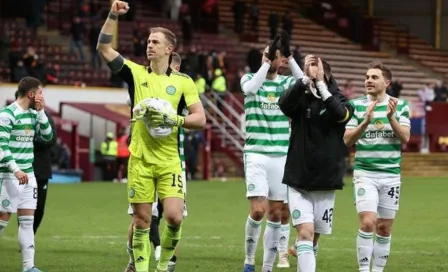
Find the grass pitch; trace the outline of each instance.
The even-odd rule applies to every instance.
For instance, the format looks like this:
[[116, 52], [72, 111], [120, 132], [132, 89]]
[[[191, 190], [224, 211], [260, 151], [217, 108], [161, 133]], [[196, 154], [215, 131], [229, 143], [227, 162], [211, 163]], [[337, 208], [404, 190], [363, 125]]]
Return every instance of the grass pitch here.
[[[36, 266], [46, 272], [122, 272], [128, 261], [126, 250], [126, 234], [130, 218], [127, 213], [126, 187], [122, 184], [98, 183], [87, 183], [72, 185], [61, 185], [51, 184], [49, 188], [46, 213], [36, 238]], [[248, 203], [245, 197], [245, 187], [243, 182], [188, 182], [188, 218], [184, 221], [183, 238], [180, 244], [180, 254], [176, 271], [181, 272], [235, 272], [242, 271], [244, 256], [244, 227], [248, 212]], [[400, 208], [392, 237], [392, 252], [385, 271], [426, 272], [448, 271], [448, 263], [445, 258], [448, 254], [448, 211], [448, 180], [438, 179], [418, 179], [404, 178], [402, 186]], [[357, 271], [355, 244], [358, 226], [353, 200], [352, 186], [346, 186], [344, 190], [337, 193], [332, 236], [322, 236], [317, 263], [318, 271], [340, 272]], [[18, 249], [16, 219], [14, 217], [0, 240], [0, 271], [5, 272], [21, 271], [21, 256]], [[262, 239], [261, 237], [257, 257], [258, 269], [262, 261]], [[274, 269], [274, 271], [296, 271], [296, 260], [291, 258], [291, 269]], [[291, 231], [291, 244], [295, 238], [295, 232]], [[156, 262], [152, 261], [150, 271], [154, 270]]]

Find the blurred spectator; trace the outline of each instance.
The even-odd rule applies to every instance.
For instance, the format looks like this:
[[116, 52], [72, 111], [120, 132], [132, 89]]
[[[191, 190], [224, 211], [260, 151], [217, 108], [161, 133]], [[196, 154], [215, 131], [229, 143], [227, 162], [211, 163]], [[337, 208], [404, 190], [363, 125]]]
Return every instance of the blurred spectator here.
[[145, 30], [144, 25], [141, 21], [139, 24], [137, 21], [134, 25], [133, 32], [133, 40], [134, 56], [136, 57], [140, 57], [144, 55], [145, 55], [147, 38], [147, 33]]
[[8, 30], [5, 26], [5, 28], [1, 28], [0, 26], [0, 61], [4, 61], [8, 60], [8, 57], [11, 46], [11, 40], [8, 34]]
[[216, 0], [205, 0], [203, 4], [202, 4], [200, 16], [201, 20], [200, 23], [203, 31], [207, 33], [217, 33], [218, 29], [219, 16], [218, 5]]
[[398, 98], [400, 97], [401, 91], [403, 88], [403, 83], [400, 81], [402, 80], [397, 79], [396, 81], [392, 82], [387, 90], [387, 94], [393, 97]]
[[130, 154], [128, 144], [129, 137], [128, 136], [125, 128], [122, 128], [119, 133], [117, 140], [118, 145], [117, 150], [117, 181], [126, 183], [127, 181], [127, 170], [128, 162]]
[[27, 27], [31, 30], [33, 35], [36, 35], [38, 27], [44, 24], [43, 14], [44, 15], [45, 14], [44, 9], [46, 0], [34, 0], [32, 1], [27, 1], [27, 7], [25, 8], [26, 12], [26, 21]]
[[24, 65], [24, 62], [21, 60], [19, 60], [12, 70], [12, 82], [14, 83], [18, 83], [22, 78], [27, 76], [28, 74], [28, 72]]
[[109, 181], [113, 181], [116, 176], [116, 167], [115, 167], [117, 155], [118, 144], [115, 139], [115, 135], [111, 132], [107, 132], [105, 140], [101, 144], [100, 150], [102, 157], [102, 180]]
[[57, 138], [56, 143], [52, 150], [52, 165], [56, 167], [58, 169], [68, 169], [70, 166], [70, 154], [68, 146], [62, 142], [60, 138]]
[[247, 58], [247, 65], [249, 66], [251, 74], [252, 73], [256, 73], [260, 67], [261, 66], [262, 56], [261, 52], [257, 48], [253, 47], [252, 48], [248, 53]]
[[179, 13], [179, 18], [181, 26], [184, 42], [184, 44], [189, 45], [193, 38], [193, 25], [189, 6], [187, 3], [183, 3], [180, 8]]
[[[220, 69], [216, 69], [214, 72], [215, 77], [212, 82], [212, 90], [219, 96], [221, 100], [225, 100], [227, 89], [227, 85], [226, 80], [221, 70]], [[219, 110], [223, 111], [223, 107], [221, 102], [220, 104], [219, 100], [217, 105]]]
[[197, 131], [185, 129], [185, 140], [184, 144], [185, 150], [185, 155], [187, 170], [188, 168], [189, 179], [194, 180], [196, 179], [196, 175], [198, 164], [200, 145], [205, 143], [202, 131]]
[[438, 81], [436, 86], [434, 90], [435, 92], [435, 97], [434, 101], [443, 102], [447, 102], [448, 90], [446, 83], [441, 81]]
[[89, 33], [89, 47], [91, 58], [91, 63], [93, 68], [99, 68], [99, 70], [102, 66], [101, 58], [99, 54], [96, 49], [97, 43], [98, 38], [101, 30], [101, 28], [98, 21], [94, 21], [91, 26]]
[[199, 69], [199, 57], [197, 53], [196, 48], [193, 44], [190, 48], [189, 52], [186, 54], [185, 59], [185, 66], [187, 69], [187, 74], [191, 75], [189, 76], [193, 78], [197, 77], [196, 76], [196, 73], [200, 72]]
[[258, 29], [259, 13], [258, 0], [253, 0], [255, 1], [251, 4], [249, 14], [251, 22], [251, 30], [253, 31], [257, 31]]
[[196, 76], [195, 84], [197, 88], [198, 92], [200, 95], [205, 93], [207, 85], [205, 80], [199, 72]]
[[303, 70], [302, 56], [301, 55], [300, 50], [300, 46], [296, 45], [298, 46], [295, 46], [292, 52], [293, 56], [294, 59], [302, 70]]
[[270, 30], [270, 39], [273, 40], [277, 34], [277, 32], [279, 21], [279, 16], [276, 11], [272, 11], [269, 16], [268, 22]]
[[426, 110], [430, 110], [430, 108], [429, 103], [433, 101], [434, 101], [435, 96], [434, 87], [435, 86], [434, 83], [427, 83], [423, 88], [422, 90], [418, 91], [419, 97], [421, 102], [426, 106]]
[[232, 7], [234, 22], [234, 29], [236, 33], [241, 34], [244, 32], [244, 19], [246, 11], [246, 9], [245, 2], [241, 0], [235, 0], [235, 1]]
[[26, 50], [26, 52], [23, 56], [23, 59], [24, 65], [27, 69], [29, 74], [32, 74], [32, 68], [36, 67], [38, 63], [39, 57], [39, 56], [36, 51], [36, 49], [32, 46], [28, 46]]
[[355, 87], [352, 80], [347, 80], [343, 88], [343, 94], [349, 99], [354, 99], [356, 96], [356, 92]]
[[48, 63], [45, 69], [45, 84], [57, 84], [58, 82], [59, 65], [57, 64], [53, 65], [53, 63], [49, 62], [51, 63]]
[[81, 18], [78, 16], [74, 16], [72, 24], [70, 30], [71, 37], [70, 44], [70, 54], [74, 54], [75, 47], [78, 51], [78, 57], [83, 61], [85, 61], [85, 56], [83, 50], [83, 45], [84, 35], [86, 31], [84, 24], [81, 22]]
[[219, 65], [215, 66], [215, 70], [217, 68], [221, 69], [222, 73], [225, 74], [227, 73], [229, 65], [227, 59], [226, 60], [227, 52], [225, 51], [221, 51], [217, 56], [217, 60], [218, 64]]
[[293, 21], [293, 14], [289, 9], [285, 14], [283, 18], [283, 28], [288, 34], [290, 38], [292, 37]]

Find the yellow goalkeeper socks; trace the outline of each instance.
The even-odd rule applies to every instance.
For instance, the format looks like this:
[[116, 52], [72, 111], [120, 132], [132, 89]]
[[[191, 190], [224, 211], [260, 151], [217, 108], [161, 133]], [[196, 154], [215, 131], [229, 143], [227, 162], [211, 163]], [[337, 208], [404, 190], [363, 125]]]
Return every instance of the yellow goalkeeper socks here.
[[157, 268], [159, 270], [164, 271], [168, 269], [168, 264], [170, 260], [173, 256], [177, 245], [181, 237], [181, 226], [175, 227], [166, 223], [164, 231], [161, 238], [161, 254], [159, 262]]
[[147, 229], [136, 229], [134, 226], [133, 235], [133, 239], [132, 243], [134, 259], [135, 263], [136, 271], [139, 272], [148, 272], [149, 268], [149, 263], [151, 251], [150, 248], [149, 232], [149, 228]]

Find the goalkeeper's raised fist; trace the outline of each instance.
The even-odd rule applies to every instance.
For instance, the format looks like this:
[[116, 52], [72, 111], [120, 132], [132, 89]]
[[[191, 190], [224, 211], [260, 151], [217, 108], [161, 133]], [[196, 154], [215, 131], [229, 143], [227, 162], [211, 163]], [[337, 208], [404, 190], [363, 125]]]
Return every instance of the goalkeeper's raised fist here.
[[122, 15], [127, 13], [129, 9], [129, 5], [127, 2], [121, 1], [114, 1], [111, 7], [111, 13], [115, 15]]

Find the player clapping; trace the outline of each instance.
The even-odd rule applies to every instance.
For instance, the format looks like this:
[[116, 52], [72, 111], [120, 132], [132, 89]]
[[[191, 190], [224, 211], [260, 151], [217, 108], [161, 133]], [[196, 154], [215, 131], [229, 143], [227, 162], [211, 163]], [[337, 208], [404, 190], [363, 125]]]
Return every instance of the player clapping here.
[[355, 192], [355, 202], [360, 224], [357, 239], [357, 252], [359, 271], [369, 271], [372, 262], [372, 272], [379, 272], [383, 271], [390, 254], [391, 238], [391, 230], [399, 205], [401, 178], [400, 164], [402, 159], [401, 150], [401, 145], [408, 142], [410, 137], [410, 131], [409, 108], [406, 101], [394, 98], [386, 94], [386, 90], [392, 79], [392, 72], [380, 62], [374, 62], [369, 65], [365, 78], [365, 88], [368, 95], [351, 101], [355, 113], [347, 125], [344, 140], [348, 147], [355, 144], [355, 158], [353, 179]]
[[313, 240], [321, 234], [330, 234], [332, 230], [332, 221], [335, 197], [335, 190], [342, 189], [343, 181], [343, 175], [340, 164], [343, 160], [344, 143], [343, 138], [346, 123], [351, 116], [352, 111], [348, 101], [339, 90], [336, 82], [332, 75], [330, 66], [325, 62], [309, 54], [305, 60], [305, 76], [284, 92], [279, 101], [281, 111], [292, 120], [292, 130], [283, 178], [283, 183], [288, 186], [288, 198], [293, 224], [297, 231], [296, 247], [298, 258], [297, 271], [306, 272], [316, 272], [316, 259], [313, 251]]
[[[246, 186], [247, 190], [246, 195], [250, 202], [250, 213], [246, 221], [245, 236], [245, 249], [244, 272], [255, 272], [255, 258], [256, 250], [261, 231], [262, 219], [267, 211], [267, 224], [264, 237], [264, 251], [262, 272], [272, 271], [278, 248], [281, 235], [281, 225], [282, 207], [286, 197], [286, 186], [281, 183], [288, 145], [290, 127], [288, 118], [280, 110], [278, 106], [278, 99], [285, 90], [295, 82], [296, 78], [300, 78], [304, 75], [292, 57], [289, 47], [289, 38], [286, 33], [282, 33], [266, 47], [263, 54], [262, 65], [257, 73], [244, 75], [241, 79], [241, 87], [245, 96], [244, 100], [246, 117], [246, 140], [244, 149]], [[288, 61], [294, 77], [277, 75], [278, 69]]]

